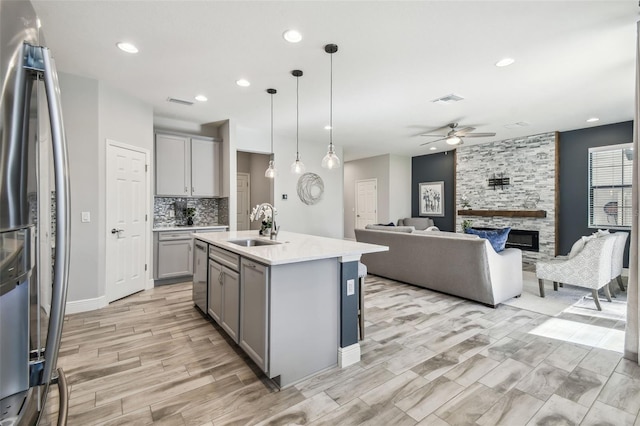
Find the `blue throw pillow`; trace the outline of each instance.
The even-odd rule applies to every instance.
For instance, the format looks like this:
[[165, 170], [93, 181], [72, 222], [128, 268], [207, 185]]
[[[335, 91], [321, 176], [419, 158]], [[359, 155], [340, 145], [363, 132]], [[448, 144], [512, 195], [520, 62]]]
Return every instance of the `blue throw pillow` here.
[[504, 250], [508, 235], [511, 229], [512, 228], [508, 227], [496, 230], [480, 230], [474, 229], [469, 227], [465, 229], [465, 233], [477, 235], [488, 240], [496, 252], [500, 252]]

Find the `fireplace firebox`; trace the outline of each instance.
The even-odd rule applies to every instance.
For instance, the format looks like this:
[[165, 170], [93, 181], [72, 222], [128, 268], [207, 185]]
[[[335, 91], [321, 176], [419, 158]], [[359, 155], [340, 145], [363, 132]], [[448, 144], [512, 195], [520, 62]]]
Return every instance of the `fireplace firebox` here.
[[[506, 248], [518, 248], [524, 251], [528, 251], [539, 252], [539, 231], [531, 230], [526, 230], [512, 229], [509, 233], [507, 241], [505, 245]], [[495, 230], [499, 228], [479, 227], [474, 226], [473, 229], [484, 230]]]

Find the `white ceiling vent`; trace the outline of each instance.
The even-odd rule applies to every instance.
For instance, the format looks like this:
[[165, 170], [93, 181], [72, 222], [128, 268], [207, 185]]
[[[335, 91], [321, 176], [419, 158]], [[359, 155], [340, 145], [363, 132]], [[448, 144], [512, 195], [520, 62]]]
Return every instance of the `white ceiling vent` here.
[[170, 102], [187, 106], [192, 106], [193, 104], [193, 102], [185, 100], [169, 97], [168, 96], [167, 101]]
[[432, 102], [434, 103], [441, 104], [445, 104], [443, 105], [449, 104], [460, 101], [464, 99], [465, 98], [461, 96], [456, 94], [450, 94], [433, 100]]
[[529, 126], [529, 123], [525, 122], [518, 122], [514, 123], [505, 125], [503, 126], [508, 129], [513, 129], [525, 127]]

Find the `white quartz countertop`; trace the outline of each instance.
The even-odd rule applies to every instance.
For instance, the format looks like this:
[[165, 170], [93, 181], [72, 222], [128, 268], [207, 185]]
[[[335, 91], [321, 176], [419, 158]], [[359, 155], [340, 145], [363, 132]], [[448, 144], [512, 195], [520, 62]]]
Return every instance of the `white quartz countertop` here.
[[269, 237], [261, 237], [255, 229], [251, 231], [243, 231], [200, 233], [192, 235], [197, 239], [267, 265], [278, 265], [323, 259], [341, 257], [347, 260], [358, 260], [361, 254], [388, 251], [388, 246], [378, 245], [338, 239], [281, 231], [275, 240], [279, 244], [246, 247], [231, 243], [230, 240], [237, 240], [251, 238], [269, 241]]
[[170, 231], [190, 231], [208, 229], [218, 229], [225, 230], [229, 227], [225, 225], [211, 225], [209, 226], [158, 226], [153, 228], [153, 232]]

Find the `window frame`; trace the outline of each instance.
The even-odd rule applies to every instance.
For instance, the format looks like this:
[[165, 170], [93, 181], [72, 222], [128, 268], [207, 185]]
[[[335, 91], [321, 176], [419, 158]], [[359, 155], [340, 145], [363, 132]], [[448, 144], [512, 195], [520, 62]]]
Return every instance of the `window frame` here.
[[[591, 229], [603, 229], [631, 230], [631, 225], [614, 225], [599, 223], [595, 223], [594, 216], [594, 189], [603, 188], [612, 188], [621, 190], [621, 198], [624, 204], [624, 190], [632, 188], [632, 183], [628, 184], [624, 184], [625, 176], [623, 163], [621, 167], [621, 171], [620, 182], [613, 185], [599, 186], [592, 184], [592, 154], [598, 152], [619, 150], [621, 156], [625, 156], [625, 150], [629, 149], [633, 150], [633, 142], [629, 143], [593, 147], [588, 149], [588, 160], [587, 201], [588, 205], [587, 214], [587, 226]], [[618, 207], [618, 212], [624, 213], [625, 209], [630, 210], [630, 215], [633, 215], [631, 205], [627, 206], [623, 205]], [[624, 216], [622, 220], [624, 223]]]

